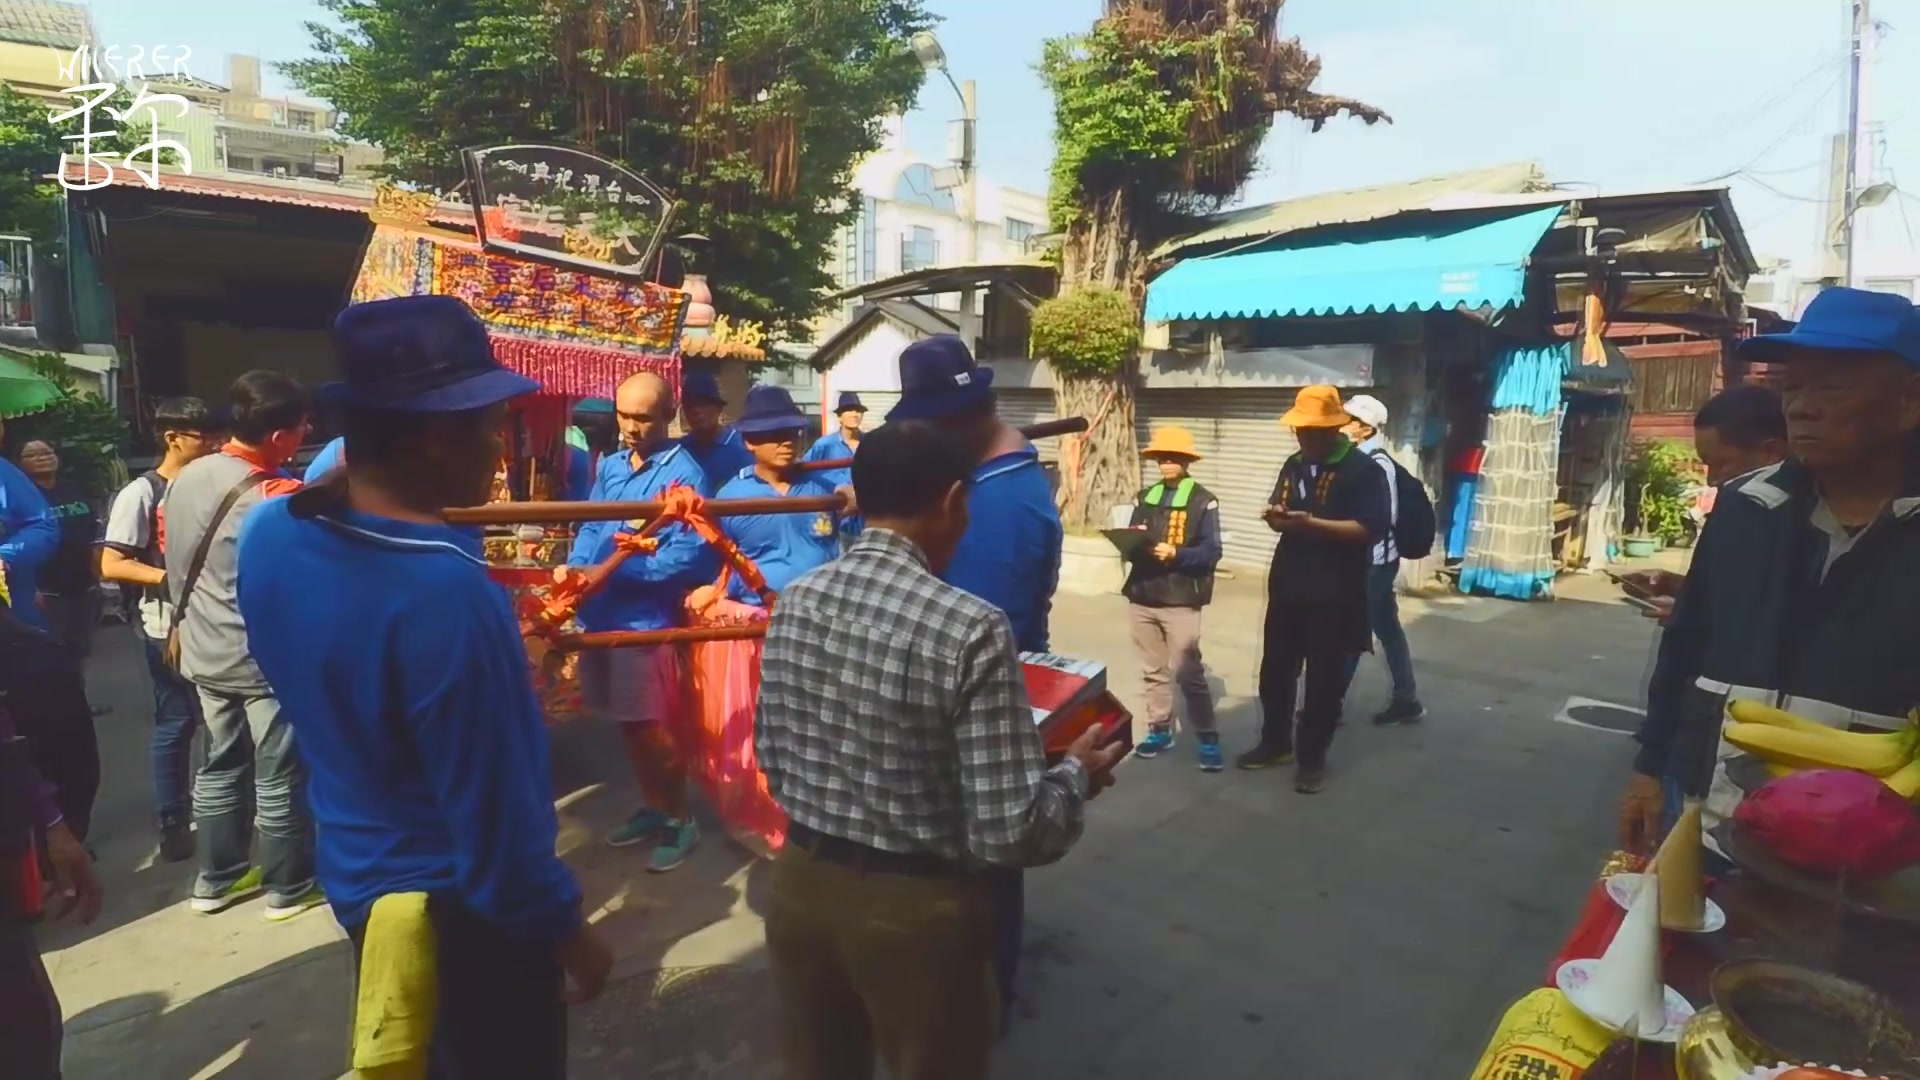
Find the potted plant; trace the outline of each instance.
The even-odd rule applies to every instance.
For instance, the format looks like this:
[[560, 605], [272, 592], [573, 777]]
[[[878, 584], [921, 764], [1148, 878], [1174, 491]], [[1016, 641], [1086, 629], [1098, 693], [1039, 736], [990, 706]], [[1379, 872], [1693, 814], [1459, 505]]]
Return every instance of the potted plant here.
[[1630, 557], [1648, 557], [1665, 546], [1677, 546], [1689, 536], [1688, 494], [1697, 463], [1690, 447], [1675, 441], [1648, 441], [1636, 445], [1627, 472], [1627, 489], [1635, 495], [1630, 515], [1634, 527], [1622, 540], [1623, 553]]

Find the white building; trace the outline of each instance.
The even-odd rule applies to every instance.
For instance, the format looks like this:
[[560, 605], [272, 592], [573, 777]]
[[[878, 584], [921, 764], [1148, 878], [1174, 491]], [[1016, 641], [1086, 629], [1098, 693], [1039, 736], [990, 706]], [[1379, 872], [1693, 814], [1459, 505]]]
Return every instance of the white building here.
[[[883, 146], [856, 167], [852, 183], [860, 203], [857, 221], [842, 230], [830, 257], [836, 285], [843, 290], [915, 271], [968, 264], [1005, 264], [1026, 261], [1038, 252], [1032, 239], [1048, 231], [1045, 196], [1004, 187], [983, 176], [976, 178], [974, 225], [978, 248], [970, 259], [960, 190], [950, 185], [957, 169], [919, 157], [907, 147], [903, 116], [887, 117]], [[819, 407], [822, 394], [853, 390], [868, 398], [875, 425], [898, 390], [897, 372], [887, 363], [862, 363], [859, 371], [817, 373], [803, 366], [784, 374], [768, 372], [762, 380], [788, 387], [803, 407]], [[922, 299], [923, 305], [940, 315], [917, 320], [932, 329], [980, 337], [979, 318], [986, 310], [984, 293], [976, 295], [973, 332], [963, 330], [961, 293], [950, 293]], [[827, 343], [847, 328], [860, 304], [848, 301], [815, 321], [810, 342], [787, 351], [806, 353]]]

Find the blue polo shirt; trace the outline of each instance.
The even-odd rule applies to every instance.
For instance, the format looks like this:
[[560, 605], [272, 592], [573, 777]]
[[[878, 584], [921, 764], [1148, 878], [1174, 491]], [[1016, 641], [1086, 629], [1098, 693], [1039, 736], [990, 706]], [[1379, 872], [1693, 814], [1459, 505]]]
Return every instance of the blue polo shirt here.
[[714, 441], [703, 446], [697, 443], [692, 435], [682, 436], [678, 441], [706, 475], [709, 491], [716, 491], [742, 470], [753, 466], [754, 460], [738, 431], [731, 427], [724, 427]]
[[303, 483], [313, 483], [340, 464], [344, 457], [344, 437], [338, 437], [325, 444], [309, 464], [303, 476]]
[[310, 774], [308, 795], [315, 820], [318, 877], [342, 925], [359, 926], [379, 896], [416, 890], [453, 897], [485, 921], [528, 943], [552, 944], [572, 934], [582, 922], [581, 892], [574, 876], [555, 854], [557, 834], [546, 727], [531, 686], [524, 644], [505, 592], [489, 580], [479, 541], [453, 529], [341, 511], [333, 518], [295, 518], [288, 498], [265, 501], [245, 518], [238, 545], [238, 602], [253, 657], [274, 689]]
[[1009, 618], [1019, 650], [1044, 652], [1048, 648], [1051, 599], [1058, 582], [1063, 532], [1049, 482], [1039, 462], [1038, 451], [1030, 446], [989, 460], [976, 467], [968, 497], [970, 525], [944, 575], [944, 580], [1000, 608]]
[[54, 555], [60, 544], [61, 527], [40, 490], [26, 474], [10, 462], [0, 459], [0, 563], [4, 565], [13, 616], [39, 629], [46, 626], [36, 600], [38, 570]]
[[[682, 625], [684, 599], [693, 588], [712, 583], [719, 569], [718, 554], [686, 525], [674, 524], [654, 534], [660, 542], [654, 554], [629, 556], [609, 581], [580, 607], [579, 622], [585, 631], [656, 630]], [[601, 459], [590, 495], [590, 501], [651, 501], [659, 498], [677, 482], [708, 496], [713, 492], [705, 474], [684, 447], [670, 443], [635, 468], [632, 453], [622, 448]], [[636, 529], [630, 522], [606, 521], [580, 525], [567, 565], [583, 568], [603, 562], [613, 555], [615, 534]]]
[[[808, 462], [853, 458], [856, 449], [847, 442], [841, 430], [837, 429], [815, 441], [801, 459]], [[834, 486], [851, 484], [852, 474], [850, 468], [816, 471], [811, 475], [821, 478]]]
[[[814, 513], [726, 517], [719, 521], [724, 532], [759, 566], [770, 588], [777, 593], [801, 575], [834, 559], [839, 554], [838, 525], [832, 513]], [[718, 492], [719, 499], [815, 498], [833, 495], [836, 487], [815, 475], [805, 476], [791, 484], [784, 496], [749, 468], [736, 475]], [[735, 576], [730, 580], [729, 598], [757, 606], [761, 599]]]

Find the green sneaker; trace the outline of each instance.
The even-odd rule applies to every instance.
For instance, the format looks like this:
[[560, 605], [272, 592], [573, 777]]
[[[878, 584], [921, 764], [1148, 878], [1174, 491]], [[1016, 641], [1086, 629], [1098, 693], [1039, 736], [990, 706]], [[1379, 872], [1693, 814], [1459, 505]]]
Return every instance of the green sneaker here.
[[643, 807], [631, 816], [626, 822], [610, 831], [605, 841], [608, 846], [616, 848], [635, 846], [656, 841], [669, 822], [668, 816], [659, 811]]
[[271, 922], [282, 922], [292, 919], [305, 912], [328, 903], [327, 897], [316, 883], [297, 896], [289, 898], [277, 896], [269, 896], [265, 911], [265, 918]]
[[699, 842], [700, 836], [697, 824], [690, 819], [684, 822], [670, 821], [661, 830], [660, 841], [651, 854], [648, 869], [653, 872], [662, 873], [673, 870], [683, 863]]
[[190, 910], [200, 914], [212, 914], [217, 913], [250, 899], [261, 891], [263, 878], [259, 867], [252, 867], [237, 881], [218, 893], [210, 896], [193, 895], [190, 900]]
[[1262, 742], [1254, 748], [1239, 755], [1236, 761], [1237, 768], [1244, 770], [1257, 770], [1292, 763], [1295, 759], [1292, 751]]

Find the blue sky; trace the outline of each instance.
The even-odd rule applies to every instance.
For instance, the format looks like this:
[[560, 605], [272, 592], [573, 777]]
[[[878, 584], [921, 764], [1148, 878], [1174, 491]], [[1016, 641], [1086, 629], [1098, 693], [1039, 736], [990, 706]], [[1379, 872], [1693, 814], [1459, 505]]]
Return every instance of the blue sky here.
[[[1392, 113], [1395, 123], [1371, 128], [1339, 121], [1317, 134], [1282, 120], [1246, 197], [1252, 201], [1390, 181], [1514, 160], [1539, 160], [1555, 181], [1580, 182], [1611, 192], [1696, 183], [1723, 177], [1757, 251], [1783, 257], [1805, 257], [1818, 243], [1828, 141], [1842, 124], [1847, 0], [1290, 0], [1282, 25], [1324, 58], [1320, 89], [1370, 101]], [[931, 0], [954, 73], [979, 83], [981, 168], [998, 183], [1044, 191], [1050, 155], [1050, 102], [1032, 69], [1043, 38], [1084, 28], [1101, 8], [1098, 0]], [[310, 48], [301, 23], [320, 14], [312, 0], [91, 0], [103, 44], [192, 47], [195, 73], [219, 80], [227, 52], [252, 52], [272, 61], [298, 58]], [[1920, 0], [1875, 0], [1874, 15], [1885, 27], [1870, 75], [1866, 118], [1879, 124], [1873, 179], [1908, 180], [1920, 197]], [[1920, 259], [1920, 198], [1903, 197], [1860, 215], [1862, 262], [1867, 273], [1880, 261]], [[942, 153], [944, 124], [958, 109], [945, 82], [930, 82], [908, 127], [914, 145], [932, 157]]]

